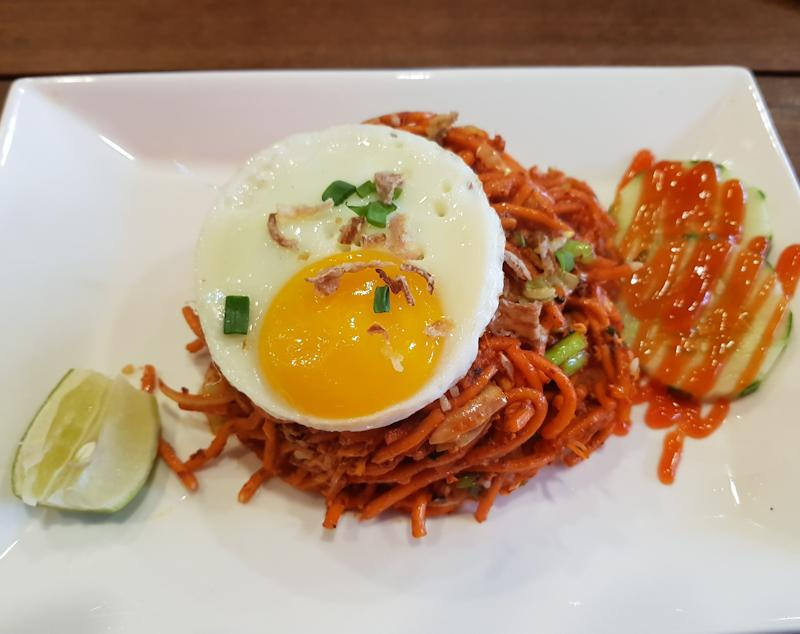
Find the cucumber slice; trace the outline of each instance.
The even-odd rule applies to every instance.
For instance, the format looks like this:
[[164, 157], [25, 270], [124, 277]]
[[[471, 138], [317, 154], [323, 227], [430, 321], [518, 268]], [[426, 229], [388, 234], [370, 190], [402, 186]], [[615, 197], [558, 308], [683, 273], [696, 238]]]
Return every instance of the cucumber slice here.
[[[644, 174], [638, 174], [621, 189], [609, 211], [617, 224], [616, 243], [621, 246], [626, 233], [639, 211], [639, 202], [644, 182]], [[755, 237], [762, 236], [772, 240], [772, 228], [764, 192], [754, 187], [747, 187], [746, 192], [746, 203], [743, 226], [743, 231], [740, 243], [745, 244]], [[661, 236], [655, 236], [652, 241], [637, 241], [629, 245], [623, 256], [627, 259], [643, 260], [661, 241]], [[726, 180], [730, 173], [724, 166], [716, 164], [720, 184]], [[687, 238], [704, 236], [699, 232], [688, 232]], [[697, 161], [687, 161], [683, 164], [688, 167], [697, 163]]]
[[760, 189], [753, 187], [746, 188], [746, 206], [742, 237], [740, 243], [745, 245], [753, 238], [761, 236], [766, 237], [771, 243], [773, 232], [768, 210], [766, 203], [766, 196]]
[[[702, 399], [735, 398], [754, 392], [775, 364], [788, 343], [792, 325], [792, 313], [787, 309], [774, 331], [770, 344], [762, 360], [758, 376], [749, 386], [740, 387], [739, 380], [759, 347], [765, 332], [772, 327], [772, 319], [778, 306], [786, 300], [773, 268], [766, 264], [752, 286], [754, 294], [767, 283], [772, 282], [770, 294], [754, 315], [738, 315], [747, 320], [747, 329], [730, 354], [710, 390], [703, 394], [693, 394], [693, 388], [689, 380], [693, 370], [708, 362], [708, 356], [714, 337], [704, 337], [702, 333], [711, 332], [717, 327], [713, 321], [715, 304], [713, 299], [702, 311], [694, 327], [695, 335], [689, 339], [689, 350], [682, 349], [679, 345], [681, 338], [671, 333], [659, 323], [648, 324], [648, 332], [642, 332], [643, 326], [623, 302], [619, 305], [624, 325], [623, 336], [628, 345], [634, 347], [640, 338], [651, 344], [639, 351], [639, 359], [642, 370], [651, 377], [678, 390]], [[713, 296], [719, 296], [737, 273], [735, 264], [740, 247], [729, 255], [728, 266], [715, 288], [710, 289]], [[679, 376], [667, 376], [662, 369], [665, 360], [679, 360], [682, 355], [683, 367]], [[699, 238], [690, 238], [675, 245], [689, 254], [692, 250], [692, 242]], [[689, 262], [688, 256], [679, 263], [680, 270], [686, 270]], [[743, 309], [749, 305], [750, 296], [740, 298]]]

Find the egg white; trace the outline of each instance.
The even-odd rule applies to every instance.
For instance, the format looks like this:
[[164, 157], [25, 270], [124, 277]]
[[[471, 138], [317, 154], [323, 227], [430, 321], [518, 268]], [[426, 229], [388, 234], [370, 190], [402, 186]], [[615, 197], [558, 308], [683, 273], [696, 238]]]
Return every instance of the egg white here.
[[[410, 415], [438, 397], [464, 375], [477, 354], [478, 340], [495, 312], [503, 283], [504, 233], [476, 175], [460, 158], [427, 139], [379, 125], [347, 125], [290, 137], [252, 157], [229, 184], [205, 221], [198, 242], [196, 260], [197, 309], [211, 356], [229, 382], [271, 415], [322, 430], [360, 430], [388, 425]], [[279, 247], [267, 233], [267, 216], [283, 205], [312, 205], [321, 202], [321, 194], [333, 180], [344, 180], [357, 185], [372, 178], [377, 171], [399, 172], [404, 176], [403, 190], [396, 213], [405, 213], [409, 243], [423, 247], [424, 259], [415, 262], [434, 275], [443, 312], [456, 326], [447, 339], [433, 377], [415, 395], [374, 414], [346, 420], [315, 417], [296, 411], [263, 379], [258, 358], [258, 342], [263, 316], [276, 293], [294, 273], [308, 264], [346, 248], [338, 243], [339, 229], [355, 215], [344, 204], [317, 216], [281, 222], [283, 234], [299, 242], [298, 252]], [[226, 294], [250, 296], [250, 324], [248, 335], [224, 335], [222, 327]]]

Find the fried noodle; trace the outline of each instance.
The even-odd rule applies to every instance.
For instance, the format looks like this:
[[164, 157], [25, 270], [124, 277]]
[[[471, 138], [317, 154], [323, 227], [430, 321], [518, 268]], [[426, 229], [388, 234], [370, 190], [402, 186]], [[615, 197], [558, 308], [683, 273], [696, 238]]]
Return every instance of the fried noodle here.
[[[523, 262], [532, 276], [555, 280], [555, 298], [532, 302], [524, 297], [525, 281], [506, 265], [501, 308], [479, 342], [479, 353], [467, 374], [445, 395], [404, 420], [378, 430], [333, 432], [321, 431], [271, 417], [228, 383], [212, 361], [198, 395], [159, 384], [163, 393], [185, 410], [204, 412], [215, 435], [209, 446], [182, 462], [163, 438], [159, 454], [190, 490], [197, 488], [195, 473], [216, 461], [233, 435], [262, 462], [239, 492], [239, 502], [247, 502], [263, 483], [276, 476], [298, 489], [318, 493], [326, 499], [323, 527], [334, 529], [343, 513], [353, 512], [365, 520], [393, 510], [409, 515], [414, 538], [426, 535], [426, 518], [453, 513], [471, 503], [477, 522], [485, 521], [498, 495], [509, 495], [550, 463], [576, 465], [602, 446], [611, 434], [627, 431], [637, 372], [632, 356], [619, 337], [623, 324], [612, 302], [618, 282], [631, 272], [612, 247], [614, 224], [588, 185], [553, 169], [524, 168], [505, 151], [505, 140], [472, 126], [452, 126], [453, 116], [421, 112], [400, 112], [368, 121], [431, 138], [462, 158], [478, 175], [490, 202], [502, 222], [512, 263]], [[588, 338], [588, 363], [571, 377], [545, 358], [543, 350], [574, 331]], [[576, 263], [574, 286], [559, 282], [560, 269], [553, 252], [565, 236], [591, 243], [597, 256], [591, 263]], [[186, 346], [191, 353], [205, 349], [205, 341], [197, 315], [187, 306], [182, 313], [196, 338]]]

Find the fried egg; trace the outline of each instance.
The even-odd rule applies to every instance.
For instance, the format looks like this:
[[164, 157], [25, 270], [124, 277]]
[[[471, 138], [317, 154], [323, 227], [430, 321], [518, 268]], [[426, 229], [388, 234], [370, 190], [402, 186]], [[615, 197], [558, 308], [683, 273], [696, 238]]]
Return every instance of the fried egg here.
[[[197, 309], [212, 358], [229, 382], [272, 416], [323, 430], [361, 430], [388, 425], [412, 414], [439, 397], [465, 374], [477, 354], [478, 340], [496, 310], [503, 283], [504, 233], [476, 175], [459, 157], [425, 138], [377, 125], [348, 125], [290, 137], [252, 157], [226, 188], [201, 228], [196, 257]], [[381, 192], [354, 192], [338, 205], [321, 197], [334, 180], [359, 185], [383, 173], [403, 180], [386, 228], [364, 222], [352, 244], [343, 244], [360, 207], [374, 201]], [[232, 295], [250, 298], [249, 323], [246, 334], [224, 334], [225, 298]], [[402, 275], [408, 287], [395, 293], [380, 290], [388, 279], [395, 287]], [[336, 279], [333, 291], [314, 281], [333, 272]], [[375, 296], [388, 292], [388, 306]]]

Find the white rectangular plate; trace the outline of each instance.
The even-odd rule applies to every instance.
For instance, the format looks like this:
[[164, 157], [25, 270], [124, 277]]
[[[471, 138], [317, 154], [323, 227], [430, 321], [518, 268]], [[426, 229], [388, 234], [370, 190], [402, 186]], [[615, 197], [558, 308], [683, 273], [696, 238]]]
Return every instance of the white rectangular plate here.
[[[321, 529], [322, 501], [272, 482], [244, 507], [235, 495], [256, 461], [240, 450], [200, 476], [201, 489], [189, 496], [161, 464], [145, 493], [120, 515], [98, 519], [25, 507], [10, 494], [9, 472], [15, 444], [49, 387], [70, 367], [89, 367], [114, 374], [125, 364], [153, 362], [170, 383], [196, 387], [201, 369], [182, 349], [189, 336], [178, 311], [192, 296], [193, 245], [200, 223], [224, 180], [251, 154], [284, 136], [400, 110], [460, 111], [460, 119], [504, 135], [511, 153], [527, 164], [558, 167], [591, 183], [606, 204], [631, 155], [642, 146], [668, 158], [711, 158], [766, 192], [775, 219], [775, 252], [800, 238], [800, 193], [751, 74], [736, 68], [642, 69], [506, 69], [356, 72], [216, 73], [56, 78], [18, 81], [10, 92], [0, 127], [0, 326], [4, 341], [0, 380], [4, 406], [0, 435], [0, 632], [25, 632], [353, 632], [744, 632], [800, 628], [800, 474], [797, 394], [800, 348], [793, 342], [762, 391], [735, 405], [725, 426], [704, 442], [689, 442], [674, 486], [659, 485], [655, 472], [663, 435], [637, 423], [627, 438], [613, 438], [586, 463], [572, 469], [551, 468], [494, 508], [489, 521], [479, 526], [468, 514], [430, 521], [428, 538], [413, 542], [403, 517], [362, 523], [348, 516], [334, 534]], [[183, 455], [210, 439], [201, 422], [163, 406], [166, 432]]]

